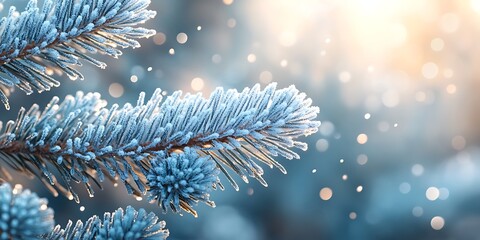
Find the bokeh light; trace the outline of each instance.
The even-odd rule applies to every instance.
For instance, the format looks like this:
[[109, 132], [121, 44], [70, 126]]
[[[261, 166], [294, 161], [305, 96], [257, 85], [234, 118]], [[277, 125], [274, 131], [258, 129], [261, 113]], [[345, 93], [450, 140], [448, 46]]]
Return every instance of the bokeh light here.
[[[382, 1], [286, 0], [241, 1], [227, 0], [203, 1], [165, 0], [152, 2], [152, 10], [157, 11], [157, 17], [144, 26], [158, 31], [152, 38], [140, 40], [141, 48], [125, 50], [118, 60], [98, 55], [108, 66], [104, 71], [87, 63], [81, 68], [85, 81], [70, 81], [67, 76], [48, 68], [46, 74], [60, 78], [62, 86], [48, 92], [27, 96], [20, 91], [11, 92], [12, 110], [0, 113], [3, 122], [16, 118], [17, 109], [36, 103], [43, 107], [54, 94], [62, 98], [79, 90], [86, 92], [99, 92], [110, 104], [135, 104], [139, 93], [144, 91], [148, 97], [155, 88], [161, 88], [165, 99], [176, 90], [206, 96], [217, 87], [242, 89], [258, 83], [262, 87], [271, 82], [278, 82], [278, 89], [294, 85], [321, 108], [319, 119], [322, 123], [318, 132], [301, 140], [308, 142], [308, 150], [296, 152], [301, 159], [289, 161], [280, 156], [274, 157], [288, 170], [286, 176], [267, 164], [260, 164], [268, 189], [253, 180], [248, 184], [241, 184], [238, 193], [222, 178], [226, 190], [211, 192], [217, 208], [198, 205], [199, 218], [179, 217], [170, 213], [162, 216], [175, 239], [230, 239], [234, 240], [295, 239], [475, 239], [480, 227], [480, 187], [480, 71], [477, 66], [480, 58], [480, 0], [459, 1], [413, 0]], [[48, 198], [55, 208], [59, 224], [65, 225], [71, 210], [81, 219], [128, 205], [142, 207], [155, 212], [162, 212], [157, 206], [125, 196], [119, 187], [112, 190], [107, 186], [105, 190], [96, 189], [96, 197], [79, 205], [59, 198]], [[11, 4], [23, 8], [28, 1], [0, 0], [0, 14], [7, 15]], [[50, 195], [32, 181], [24, 181], [43, 196]], [[114, 201], [96, 203], [96, 198]]]
[[441, 217], [440, 216], [436, 216], [431, 219], [431, 227], [436, 230], [440, 230], [444, 227], [445, 223], [445, 220]]
[[331, 199], [333, 195], [333, 192], [331, 188], [325, 187], [320, 190], [320, 194], [319, 194], [321, 199], [325, 201], [327, 201]]

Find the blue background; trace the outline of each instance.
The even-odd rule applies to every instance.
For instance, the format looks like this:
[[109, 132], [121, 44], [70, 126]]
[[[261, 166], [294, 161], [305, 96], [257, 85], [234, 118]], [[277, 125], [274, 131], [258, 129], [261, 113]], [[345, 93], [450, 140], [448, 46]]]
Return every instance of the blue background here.
[[[106, 181], [104, 191], [98, 190], [92, 199], [78, 185], [83, 201], [77, 204], [62, 197], [54, 198], [36, 181], [15, 174], [14, 181], [49, 199], [58, 223], [64, 226], [68, 219], [77, 220], [129, 205], [155, 212], [166, 221], [171, 233], [171, 239], [369, 239], [475, 239], [480, 228], [479, 147], [480, 96], [478, 76], [480, 4], [476, 1], [378, 1], [253, 0], [239, 1], [207, 0], [203, 1], [159, 0], [152, 3], [150, 9], [157, 11], [157, 17], [145, 25], [158, 31], [155, 37], [140, 40], [142, 47], [138, 49], [126, 49], [119, 59], [97, 56], [108, 64], [106, 71], [87, 64], [80, 69], [87, 79], [73, 82], [61, 75], [62, 86], [49, 92], [27, 96], [17, 89], [10, 98], [12, 111], [0, 110], [0, 120], [14, 119], [18, 109], [36, 103], [43, 107], [53, 96], [63, 97], [76, 91], [99, 92], [110, 103], [134, 102], [141, 91], [151, 95], [155, 88], [160, 88], [169, 94], [176, 90], [187, 92], [201, 91], [206, 96], [217, 87], [244, 89], [258, 83], [264, 86], [270, 82], [278, 82], [280, 88], [293, 84], [308, 95], [321, 110], [319, 118], [323, 123], [319, 132], [302, 140], [309, 143], [309, 150], [301, 153], [301, 160], [277, 159], [289, 170], [287, 175], [267, 168], [264, 176], [270, 186], [266, 189], [256, 181], [246, 184], [237, 179], [241, 189], [238, 193], [222, 178], [226, 190], [211, 193], [217, 207], [197, 206], [199, 218], [188, 215], [162, 214], [160, 207], [129, 197], [123, 187], [116, 188]], [[13, 3], [21, 9], [27, 1], [5, 0], [2, 4], [4, 15]], [[332, 189], [333, 196], [323, 201], [319, 191], [324, 188]], [[189, 40], [182, 45], [177, 39], [178, 33], [185, 33]], [[434, 217], [440, 217], [445, 221], [440, 230], [434, 230], [438, 224]], [[364, 143], [361, 134], [365, 134], [369, 140]]]

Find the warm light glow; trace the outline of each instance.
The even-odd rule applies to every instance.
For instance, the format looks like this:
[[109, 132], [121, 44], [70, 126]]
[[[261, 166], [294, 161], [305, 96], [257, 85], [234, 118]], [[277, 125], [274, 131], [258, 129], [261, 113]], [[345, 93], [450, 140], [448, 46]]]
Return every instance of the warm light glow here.
[[457, 90], [457, 88], [455, 84], [449, 84], [446, 88], [447, 93], [450, 94], [455, 94]]
[[341, 82], [345, 83], [350, 81], [351, 79], [351, 74], [349, 72], [345, 71], [344, 71], [340, 73], [338, 77]]
[[432, 50], [437, 51], [441, 51], [444, 47], [444, 41], [440, 38], [436, 38], [431, 41], [431, 46]]
[[297, 41], [297, 37], [295, 32], [289, 31], [285, 31], [280, 34], [279, 39], [280, 44], [285, 47], [290, 47], [294, 45], [295, 45], [296, 41]]
[[187, 34], [182, 32], [180, 33], [176, 36], [176, 38], [177, 42], [181, 44], [185, 44], [187, 42], [188, 38]]
[[204, 85], [204, 80], [200, 78], [194, 78], [191, 82], [191, 88], [195, 91], [201, 91], [203, 89]]
[[124, 92], [124, 88], [121, 84], [117, 83], [112, 83], [109, 87], [109, 89], [108, 90], [110, 95], [115, 98], [119, 98], [119, 97], [123, 96]]
[[259, 78], [260, 82], [266, 84], [270, 83], [273, 79], [273, 76], [271, 72], [269, 71], [263, 71], [262, 73], [261, 71]]
[[440, 21], [440, 25], [442, 29], [445, 33], [452, 33], [456, 32], [459, 27], [460, 23], [460, 20], [458, 15], [454, 13], [447, 13], [443, 15], [442, 14]]
[[250, 63], [254, 63], [256, 60], [256, 58], [255, 54], [252, 53], [247, 56], [247, 61]]
[[157, 45], [161, 45], [165, 43], [166, 39], [166, 35], [164, 33], [160, 32], [158, 32], [153, 38], [153, 42]]
[[445, 223], [445, 221], [442, 217], [438, 216], [436, 216], [431, 219], [431, 227], [435, 230], [440, 230], [444, 227]]
[[138, 77], [136, 75], [132, 75], [130, 78], [130, 80], [132, 83], [136, 83], [138, 81]]
[[385, 106], [389, 108], [393, 108], [397, 106], [400, 102], [400, 96], [398, 92], [394, 90], [388, 90], [382, 94], [382, 101]]
[[331, 199], [333, 195], [333, 192], [331, 188], [326, 187], [321, 189], [319, 194], [321, 199], [325, 201], [327, 201]]
[[443, 74], [445, 78], [452, 78], [454, 74], [454, 71], [452, 69], [448, 68], [446, 69], [444, 69]]
[[440, 195], [440, 192], [438, 188], [434, 187], [429, 187], [426, 191], [426, 198], [431, 201], [434, 201], [438, 199]]
[[426, 100], [427, 96], [425, 92], [421, 91], [420, 91], [415, 94], [415, 98], [417, 102], [424, 102]]
[[480, 13], [480, 0], [471, 0], [470, 3], [471, 1], [471, 5], [472, 9], [478, 13]]
[[363, 134], [359, 134], [357, 137], [357, 141], [359, 144], [363, 144], [367, 143], [368, 139], [368, 136], [366, 134], [362, 133]]
[[432, 62], [427, 62], [429, 63], [425, 63], [422, 67], [422, 75], [427, 79], [432, 79], [436, 77], [438, 73], [439, 70], [437, 65], [436, 64]]

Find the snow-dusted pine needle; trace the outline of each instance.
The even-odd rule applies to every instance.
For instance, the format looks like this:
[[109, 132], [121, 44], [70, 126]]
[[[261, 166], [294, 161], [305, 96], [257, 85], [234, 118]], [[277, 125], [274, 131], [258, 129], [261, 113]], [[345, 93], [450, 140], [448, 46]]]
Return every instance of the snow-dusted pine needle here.
[[134, 39], [152, 36], [156, 31], [137, 27], [136, 26], [155, 16], [156, 12], [145, 9], [150, 5], [150, 0], [45, 0], [42, 8], [37, 7], [37, 0], [30, 0], [25, 11], [19, 13], [12, 6], [7, 17], [0, 19], [0, 86], [0, 99], [8, 110], [9, 108], [7, 96], [14, 85], [29, 94], [35, 91], [42, 92], [58, 86], [59, 82], [50, 76], [50, 72], [64, 72], [72, 79], [83, 78], [82, 74], [71, 65], [81, 65], [81, 60], [91, 63], [104, 69], [106, 64], [90, 56], [93, 53], [107, 54], [117, 58], [122, 52], [116, 47], [140, 47], [139, 43]]
[[[129, 193], [139, 196], [146, 194], [148, 190], [157, 189], [149, 193], [160, 203], [166, 205], [161, 198], [171, 196], [170, 204], [174, 210], [181, 208], [194, 214], [190, 201], [180, 195], [186, 191], [175, 189], [181, 181], [189, 178], [169, 173], [186, 168], [171, 160], [172, 164], [159, 164], [158, 161], [168, 161], [168, 158], [187, 159], [191, 161], [191, 155], [173, 154], [188, 152], [187, 147], [197, 152], [199, 158], [208, 157], [205, 161], [213, 161], [238, 191], [238, 186], [229, 172], [234, 171], [247, 183], [250, 176], [266, 186], [260, 161], [270, 167], [276, 167], [285, 173], [285, 169], [273, 157], [280, 155], [288, 159], [299, 158], [292, 148], [307, 149], [307, 144], [295, 140], [301, 136], [307, 136], [317, 131], [320, 122], [314, 120], [319, 112], [319, 108], [311, 106], [311, 100], [293, 86], [277, 90], [275, 84], [270, 84], [262, 91], [258, 85], [241, 91], [217, 89], [207, 99], [198, 94], [192, 95], [175, 92], [162, 102], [161, 90], [157, 89], [149, 101], [145, 101], [143, 92], [135, 105], [127, 104], [121, 108], [117, 104], [106, 109], [106, 102], [100, 99], [100, 95], [95, 93], [84, 94], [80, 92], [74, 97], [69, 95], [62, 103], [56, 97], [41, 111], [36, 104], [28, 111], [21, 109], [16, 120], [7, 122], [0, 130], [0, 159], [15, 170], [41, 178], [56, 195], [56, 188], [72, 199], [79, 200], [70, 183], [83, 182], [93, 196], [92, 181], [99, 185], [107, 177], [114, 181], [119, 180], [124, 183]], [[173, 179], [167, 181], [160, 180], [155, 183], [145, 176], [158, 173], [170, 174]], [[209, 175], [211, 170], [206, 162], [206, 166], [191, 164], [200, 174]], [[199, 201], [210, 202], [207, 195], [189, 195], [193, 202]], [[171, 193], [159, 194], [165, 189], [160, 187], [162, 181]], [[170, 167], [173, 169], [152, 171], [156, 167]], [[1, 166], [2, 173], [8, 170]], [[213, 185], [217, 185], [217, 181], [211, 181]]]
[[52, 240], [66, 240], [89, 239], [105, 240], [110, 239], [115, 239], [134, 240], [138, 239], [151, 240], [155, 240], [166, 239], [169, 235], [169, 231], [165, 227], [165, 221], [158, 221], [158, 217], [152, 212], [148, 213], [143, 209], [136, 211], [133, 207], [129, 206], [124, 211], [121, 207], [112, 213], [105, 213], [103, 220], [96, 216], [91, 217], [84, 223], [79, 220], [74, 227], [70, 220], [64, 230], [58, 224], [51, 233], [43, 237], [43, 239]]

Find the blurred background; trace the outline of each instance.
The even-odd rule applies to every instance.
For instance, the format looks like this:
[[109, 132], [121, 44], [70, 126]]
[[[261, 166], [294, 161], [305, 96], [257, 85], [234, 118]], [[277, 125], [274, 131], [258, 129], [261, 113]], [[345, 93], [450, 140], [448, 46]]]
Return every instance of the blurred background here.
[[[62, 86], [47, 93], [28, 96], [17, 89], [11, 97], [12, 111], [0, 110], [0, 120], [14, 119], [20, 106], [29, 107], [33, 102], [43, 105], [56, 95], [62, 97], [79, 91], [98, 91], [110, 104], [134, 102], [141, 91], [152, 94], [155, 88], [161, 88], [169, 94], [176, 90], [187, 92], [203, 92], [206, 97], [217, 87], [244, 89], [258, 83], [264, 86], [271, 82], [278, 82], [281, 88], [293, 84], [306, 93], [321, 110], [319, 118], [323, 123], [318, 133], [304, 139], [310, 146], [309, 150], [301, 153], [302, 160], [277, 159], [289, 170], [287, 176], [269, 168], [264, 175], [269, 184], [268, 189], [253, 180], [250, 184], [242, 184], [238, 193], [222, 178], [228, 189], [211, 194], [218, 207], [197, 206], [199, 217], [162, 214], [160, 208], [127, 195], [124, 189], [105, 182], [106, 190], [97, 190], [95, 198], [84, 197], [81, 203], [77, 204], [62, 197], [54, 198], [36, 181], [16, 176], [15, 181], [49, 199], [58, 223], [64, 226], [68, 220], [85, 219], [94, 214], [99, 215], [130, 204], [159, 214], [167, 223], [172, 239], [228, 239], [232, 240], [293, 239], [479, 239], [480, 219], [480, 80], [480, 1], [394, 0], [335, 1], [331, 0], [210, 0], [198, 1], [176, 0], [159, 0], [152, 3], [151, 9], [158, 12], [157, 17], [145, 25], [158, 31], [154, 37], [141, 40], [142, 48], [126, 50], [118, 60], [100, 56], [109, 65], [105, 71], [86, 64], [82, 69], [86, 81], [72, 81], [61, 75]], [[3, 0], [0, 7], [4, 16], [11, 5], [24, 6], [27, 0]], [[79, 185], [77, 191], [87, 195]]]

